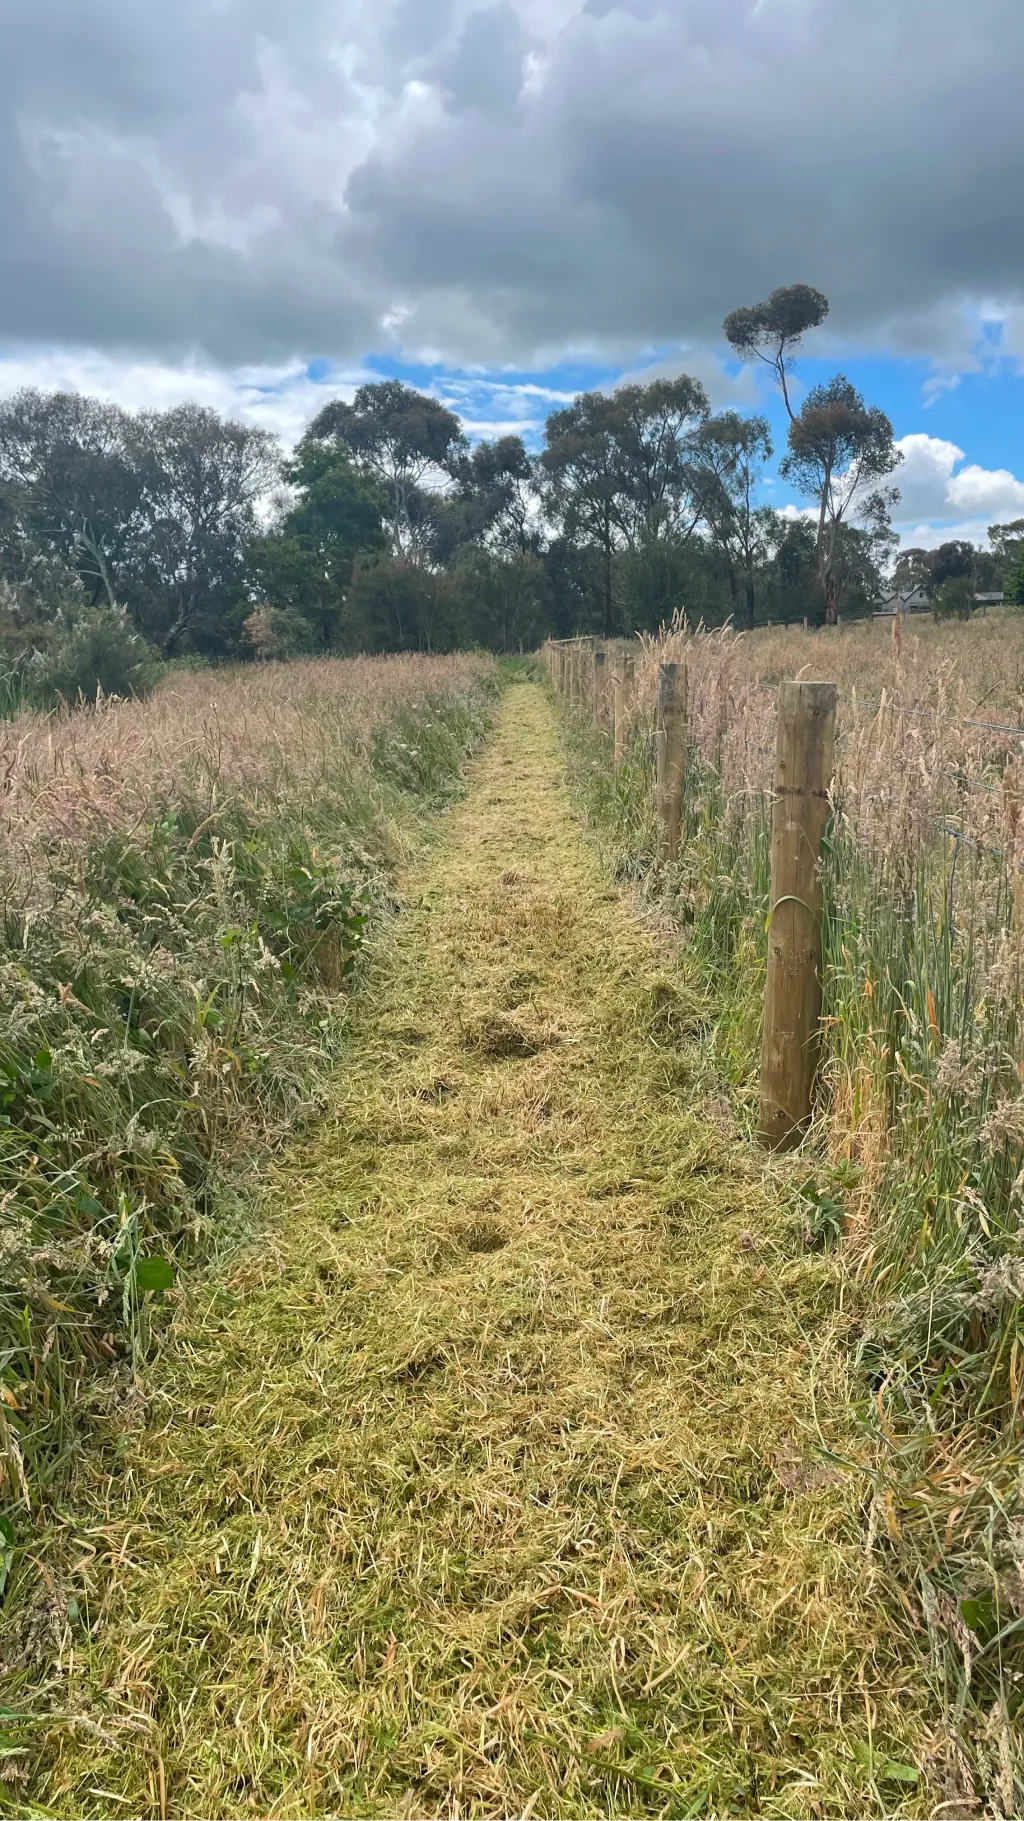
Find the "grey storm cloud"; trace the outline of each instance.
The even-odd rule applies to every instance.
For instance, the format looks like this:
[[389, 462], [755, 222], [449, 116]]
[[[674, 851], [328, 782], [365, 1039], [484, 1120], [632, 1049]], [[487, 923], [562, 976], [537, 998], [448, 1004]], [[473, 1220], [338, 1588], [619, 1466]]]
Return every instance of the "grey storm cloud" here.
[[9, 344], [57, 343], [173, 357], [197, 349], [225, 364], [317, 355], [345, 358], [388, 342], [455, 362], [529, 361], [588, 346], [619, 355], [671, 342], [713, 343], [726, 310], [797, 278], [828, 291], [838, 336], [953, 361], [969, 354], [964, 304], [1011, 306], [1024, 300], [1024, 112], [1019, 103], [1024, 24], [1018, 0], [471, 0], [121, 0], [0, 0], [0, 337]]

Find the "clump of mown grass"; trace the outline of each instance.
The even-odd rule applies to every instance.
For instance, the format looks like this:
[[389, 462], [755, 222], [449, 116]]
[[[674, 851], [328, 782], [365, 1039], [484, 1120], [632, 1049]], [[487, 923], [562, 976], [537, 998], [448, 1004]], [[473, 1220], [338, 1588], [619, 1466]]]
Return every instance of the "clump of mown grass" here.
[[[1020, 739], [997, 723], [1017, 724], [1024, 632], [1014, 621], [898, 641], [870, 626], [833, 640], [803, 634], [693, 637], [680, 631], [646, 649], [631, 744], [621, 774], [612, 779], [607, 742], [582, 715], [568, 724], [571, 779], [620, 866], [684, 930], [687, 963], [713, 1001], [715, 1056], [749, 1130], [756, 1102], [770, 880], [770, 812], [774, 735], [774, 680], [801, 667], [840, 681], [840, 744], [833, 817], [823, 861], [826, 889], [824, 1051], [819, 1114], [804, 1153], [837, 1217], [826, 1223], [858, 1322], [855, 1351], [876, 1446], [874, 1477], [877, 1521], [916, 1584], [922, 1618], [946, 1682], [956, 1735], [970, 1756], [981, 1787], [1010, 1814], [1022, 1785], [1016, 1718], [1024, 1693], [1024, 1502], [1019, 1453], [1024, 1370], [1024, 909]], [[683, 851], [671, 868], [655, 860], [652, 822], [653, 680], [662, 657], [688, 663], [691, 697]], [[838, 1198], [824, 1180], [837, 1167], [844, 1173]]]
[[485, 731], [497, 674], [485, 659], [404, 659], [269, 667], [258, 674], [183, 677], [145, 704], [111, 702], [44, 720], [23, 717], [3, 730], [5, 846], [0, 866], [0, 1397], [0, 1451], [6, 1476], [0, 1530], [8, 1547], [57, 1495], [97, 1409], [126, 1393], [176, 1271], [239, 1227], [255, 1162], [323, 1101], [347, 1022], [342, 988], [353, 970], [370, 916], [389, 901], [394, 865], [457, 783], [460, 766]]

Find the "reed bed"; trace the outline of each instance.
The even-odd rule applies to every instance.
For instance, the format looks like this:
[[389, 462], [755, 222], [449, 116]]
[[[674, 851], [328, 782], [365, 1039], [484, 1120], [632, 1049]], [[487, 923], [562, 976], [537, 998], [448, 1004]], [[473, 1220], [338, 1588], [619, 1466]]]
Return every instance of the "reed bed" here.
[[244, 1225], [254, 1165], [319, 1105], [345, 1039], [347, 982], [371, 916], [389, 903], [395, 866], [457, 784], [462, 761], [484, 734], [498, 677], [492, 660], [469, 657], [320, 660], [241, 671], [178, 675], [146, 703], [113, 700], [48, 717], [23, 715], [0, 726], [0, 1451], [6, 1482], [0, 1508], [0, 1584], [65, 1483], [97, 1417], [135, 1396], [134, 1367], [162, 1319], [161, 1300], [183, 1262], [209, 1252]]
[[[903, 1562], [915, 1585], [917, 1617], [945, 1687], [954, 1738], [971, 1770], [964, 1783], [1004, 1814], [1021, 1812], [1017, 1714], [1024, 1690], [1024, 1511], [1020, 1454], [1021, 1399], [1024, 1394], [1024, 1016], [1024, 622], [1003, 613], [963, 626], [861, 624], [835, 632], [691, 633], [682, 626], [641, 645], [631, 740], [620, 775], [612, 777], [605, 743], [579, 718], [572, 737], [575, 779], [596, 824], [610, 837], [621, 876], [635, 880], [686, 930], [686, 954], [715, 1007], [715, 1058], [752, 1130], [754, 1124], [770, 887], [769, 834], [775, 735], [775, 685], [785, 676], [835, 680], [839, 689], [839, 747], [826, 852], [825, 1054], [818, 1117], [790, 1186], [803, 1205], [808, 1245], [832, 1247], [856, 1326], [868, 1448], [861, 1463], [872, 1530]], [[683, 852], [671, 868], [656, 862], [650, 787], [657, 666], [668, 659], [687, 663], [690, 705]]]

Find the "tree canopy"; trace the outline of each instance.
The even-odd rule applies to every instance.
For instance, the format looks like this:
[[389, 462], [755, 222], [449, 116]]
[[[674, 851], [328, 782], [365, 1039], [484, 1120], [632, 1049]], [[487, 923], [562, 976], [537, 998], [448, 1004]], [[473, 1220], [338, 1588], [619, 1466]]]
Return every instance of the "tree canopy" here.
[[727, 341], [742, 360], [762, 360], [775, 373], [790, 419], [794, 416], [788, 384], [794, 353], [808, 331], [821, 325], [829, 313], [829, 303], [824, 294], [809, 285], [799, 283], [776, 288], [764, 302], [734, 310], [725, 318], [724, 329]]
[[472, 443], [447, 405], [394, 379], [370, 383], [324, 406], [290, 455], [268, 433], [195, 404], [138, 413], [78, 394], [24, 391], [0, 403], [0, 662], [32, 664], [74, 688], [94, 663], [112, 688], [141, 687], [157, 656], [268, 657], [320, 651], [447, 649], [476, 642], [500, 650], [532, 646], [545, 636], [651, 630], [682, 611], [693, 624], [759, 623], [865, 612], [890, 586], [925, 586], [941, 611], [963, 611], [976, 592], [1006, 590], [1024, 606], [1024, 519], [991, 527], [988, 551], [954, 538], [934, 549], [898, 551], [890, 523], [899, 457], [890, 420], [840, 373], [799, 399], [794, 390], [794, 353], [829, 308], [821, 292], [796, 284], [726, 319], [732, 348], [772, 369], [789, 409], [787, 446], [778, 470], [810, 504], [780, 513], [766, 500], [764, 481], [775, 451], [767, 418], [731, 409], [713, 414], [702, 383], [687, 374], [583, 393], [548, 416], [536, 450], [514, 433]]

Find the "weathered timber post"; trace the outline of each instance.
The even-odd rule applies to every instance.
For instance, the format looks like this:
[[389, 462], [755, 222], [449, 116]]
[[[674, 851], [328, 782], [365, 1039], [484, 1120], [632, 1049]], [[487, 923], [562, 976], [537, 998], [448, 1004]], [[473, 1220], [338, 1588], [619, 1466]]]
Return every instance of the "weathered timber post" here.
[[635, 662], [631, 656], [622, 656], [614, 679], [614, 764], [616, 772], [620, 769], [625, 755], [628, 730], [628, 715], [634, 686]]
[[659, 849], [662, 859], [676, 859], [680, 843], [685, 766], [687, 675], [686, 667], [673, 663], [662, 663], [659, 668], [657, 724], [657, 798]]
[[606, 654], [603, 648], [598, 647], [593, 651], [592, 666], [592, 705], [594, 722], [599, 729], [603, 726], [605, 717], [604, 704], [606, 673], [607, 669]]
[[766, 1145], [781, 1150], [796, 1148], [810, 1119], [820, 1045], [823, 903], [820, 864], [822, 842], [829, 812], [828, 791], [834, 774], [837, 686], [822, 682], [785, 682], [779, 688], [776, 771], [772, 829], [771, 904], [761, 1074], [760, 1136]]

